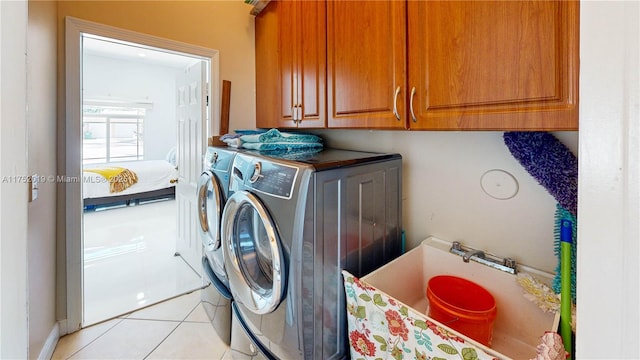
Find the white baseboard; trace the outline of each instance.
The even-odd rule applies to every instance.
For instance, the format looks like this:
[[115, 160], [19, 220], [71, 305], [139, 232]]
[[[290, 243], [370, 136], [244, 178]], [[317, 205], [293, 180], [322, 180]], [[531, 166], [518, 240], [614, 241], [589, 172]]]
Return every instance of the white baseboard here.
[[58, 323], [55, 323], [45, 342], [43, 347], [38, 357], [38, 360], [47, 360], [51, 359], [55, 349], [58, 341], [60, 337], [60, 331]]

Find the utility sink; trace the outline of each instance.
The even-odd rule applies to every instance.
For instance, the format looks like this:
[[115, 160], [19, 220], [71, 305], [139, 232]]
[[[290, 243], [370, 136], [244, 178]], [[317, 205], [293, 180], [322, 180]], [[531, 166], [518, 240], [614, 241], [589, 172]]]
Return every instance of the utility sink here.
[[[494, 323], [493, 340], [490, 348], [466, 337], [466, 339], [487, 353], [501, 359], [526, 359], [535, 358], [536, 352], [535, 348], [546, 331], [557, 331], [559, 314], [545, 313], [535, 304], [524, 297], [522, 289], [516, 281], [516, 276], [473, 261], [464, 262], [461, 256], [448, 252], [453, 243], [430, 237], [423, 241], [419, 246], [384, 266], [365, 276], [361, 280], [410, 307], [418, 313], [427, 314], [428, 306], [426, 295], [426, 289], [429, 279], [437, 275], [452, 275], [464, 278], [481, 285], [495, 297], [498, 313]], [[519, 264], [517, 271], [527, 273], [544, 282], [551, 284], [553, 275]]]

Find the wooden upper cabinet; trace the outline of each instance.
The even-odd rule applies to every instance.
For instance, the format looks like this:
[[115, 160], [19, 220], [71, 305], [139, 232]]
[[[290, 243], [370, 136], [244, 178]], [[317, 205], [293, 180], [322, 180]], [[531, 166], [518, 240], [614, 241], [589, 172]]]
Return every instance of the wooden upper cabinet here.
[[326, 68], [326, 9], [324, 1], [272, 1], [256, 18], [256, 93], [257, 127], [268, 128], [272, 127], [285, 128], [305, 127], [309, 128], [324, 128], [326, 124], [326, 92], [325, 88]]
[[256, 55], [257, 127], [364, 128], [434, 130], [578, 130], [579, 22], [579, 2], [574, 0], [446, 1], [402, 1], [398, 0], [356, 1], [349, 0], [313, 1], [305, 0], [279, 1], [273, 0], [256, 18]]
[[283, 116], [280, 112], [281, 97], [282, 98], [279, 78], [281, 71], [279, 68], [279, 57], [280, 51], [279, 47], [278, 8], [281, 3], [272, 1], [262, 11], [255, 19], [256, 94], [256, 127], [271, 128], [292, 125], [291, 121], [282, 120]]
[[406, 86], [406, 2], [397, 0], [379, 1], [345, 1], [333, 0], [327, 2], [327, 105], [328, 127], [337, 128], [406, 128], [407, 121], [405, 104], [407, 99]]
[[578, 1], [408, 1], [408, 57], [409, 61], [408, 100], [411, 129], [463, 130], [578, 130], [578, 70], [579, 66], [578, 39]]

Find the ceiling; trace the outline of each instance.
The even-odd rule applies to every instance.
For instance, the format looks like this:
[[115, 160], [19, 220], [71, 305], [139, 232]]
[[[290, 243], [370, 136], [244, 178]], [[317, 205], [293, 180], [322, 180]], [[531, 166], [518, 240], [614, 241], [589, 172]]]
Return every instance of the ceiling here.
[[129, 61], [142, 62], [142, 63], [180, 68], [185, 68], [202, 59], [197, 57], [145, 46], [102, 37], [89, 36], [85, 35], [83, 38], [82, 48], [84, 53], [104, 57]]

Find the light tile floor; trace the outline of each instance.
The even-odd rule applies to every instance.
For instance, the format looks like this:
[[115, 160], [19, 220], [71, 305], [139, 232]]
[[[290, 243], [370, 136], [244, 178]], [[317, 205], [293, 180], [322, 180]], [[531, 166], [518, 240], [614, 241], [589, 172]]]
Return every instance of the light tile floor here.
[[208, 318], [200, 301], [201, 297], [199, 290], [134, 312], [115, 319], [102, 322], [61, 338], [51, 359], [223, 359], [227, 360], [232, 358], [228, 347], [219, 339]]

